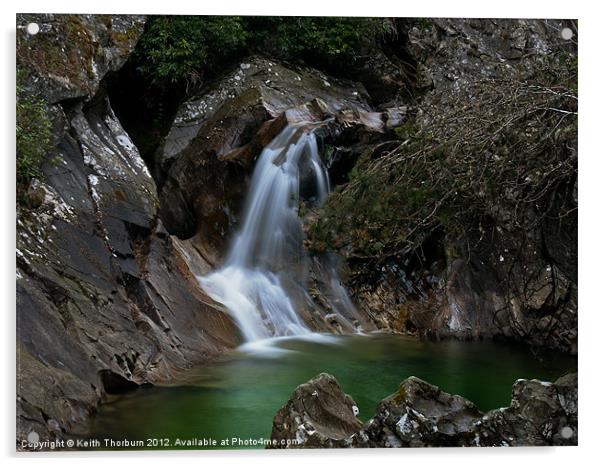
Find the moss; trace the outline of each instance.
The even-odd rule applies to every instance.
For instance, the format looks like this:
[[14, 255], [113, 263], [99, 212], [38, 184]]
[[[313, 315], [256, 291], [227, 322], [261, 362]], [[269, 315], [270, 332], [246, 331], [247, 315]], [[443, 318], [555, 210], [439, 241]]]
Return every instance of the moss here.
[[99, 46], [93, 39], [80, 18], [76, 15], [64, 15], [53, 25], [59, 30], [54, 34], [45, 34], [41, 33], [34, 36], [19, 35], [17, 43], [17, 60], [20, 67], [30, 69], [40, 75], [46, 76], [51, 75], [65, 77], [76, 86], [83, 89], [87, 86], [88, 80], [94, 78], [93, 62]]
[[22, 87], [23, 72], [19, 71], [17, 77], [16, 132], [16, 172], [18, 189], [23, 193], [29, 185], [31, 179], [41, 175], [40, 168], [43, 157], [51, 149], [51, 123], [47, 109], [47, 103], [41, 98], [25, 94]]
[[139, 31], [136, 27], [132, 27], [122, 31], [111, 31], [110, 34], [111, 40], [117, 45], [129, 47], [133, 43], [138, 39], [139, 35]]

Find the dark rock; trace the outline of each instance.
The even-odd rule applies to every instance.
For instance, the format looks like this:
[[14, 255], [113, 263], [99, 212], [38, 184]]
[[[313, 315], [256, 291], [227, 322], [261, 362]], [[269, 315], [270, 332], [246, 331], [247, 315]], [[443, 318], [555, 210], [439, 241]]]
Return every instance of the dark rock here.
[[183, 103], [178, 111], [171, 129], [164, 143], [155, 156], [156, 163], [166, 171], [166, 166], [172, 158], [179, 156], [199, 133], [202, 127], [230, 100], [253, 91], [254, 100], [248, 97], [240, 100], [250, 102], [262, 100], [266, 114], [275, 117], [286, 110], [317, 98], [325, 102], [332, 114], [344, 108], [357, 108], [369, 111], [366, 92], [361, 85], [347, 81], [343, 81], [327, 76], [321, 72], [313, 69], [285, 65], [277, 61], [260, 57], [252, 57], [207, 89], [203, 89], [198, 97], [194, 97]]
[[[559, 32], [564, 27], [572, 27], [568, 21], [559, 20], [498, 19], [440, 19], [418, 20], [407, 24], [407, 52], [416, 64], [416, 80], [419, 88], [457, 89], [474, 79], [499, 76], [508, 73], [521, 73], [546, 59], [552, 50], [577, 51], [574, 42], [562, 40]], [[528, 60], [520, 60], [526, 56]]]
[[253, 57], [219, 80], [210, 87], [182, 104], [167, 137], [155, 155], [156, 178], [160, 185], [161, 218], [167, 230], [182, 239], [194, 238], [195, 243], [204, 242], [210, 263], [218, 263], [224, 246], [224, 239], [235, 224], [254, 160], [274, 136], [287, 124], [305, 122], [325, 124], [322, 132], [326, 137], [337, 138], [347, 131], [357, 133], [380, 134], [401, 123], [405, 114], [405, 108], [392, 108], [383, 113], [371, 111], [366, 92], [361, 84], [334, 78], [313, 69], [288, 65], [258, 57]]
[[274, 419], [271, 440], [276, 443], [273, 447], [300, 448], [309, 448], [338, 447], [343, 446], [342, 442], [360, 429], [362, 424], [356, 417], [358, 411], [355, 403], [352, 398], [345, 394], [334, 377], [328, 374], [323, 373], [307, 382], [297, 387], [293, 393], [290, 400], [278, 411]]
[[[349, 414], [351, 399], [343, 393], [333, 376], [322, 374], [296, 389], [288, 403], [279, 410], [274, 419], [271, 439], [273, 448], [374, 447], [378, 448], [405, 447], [496, 446], [577, 445], [577, 373], [564, 376], [553, 383], [536, 380], [519, 380], [513, 385], [511, 407], [497, 409], [484, 414], [470, 401], [458, 395], [451, 395], [416, 377], [410, 377], [401, 383], [398, 391], [381, 402], [374, 417], [362, 426], [352, 420]], [[321, 395], [326, 390], [328, 397]]]
[[465, 444], [471, 437], [475, 422], [483, 415], [472, 402], [458, 395], [451, 395], [428, 383], [415, 377], [410, 377], [402, 382], [397, 392], [381, 402], [378, 407], [376, 415], [368, 422], [356, 437], [355, 446], [402, 447], [455, 446]]
[[[69, 99], [87, 99], [95, 95], [104, 76], [108, 73], [121, 68], [137, 42], [144, 25], [145, 17], [138, 15], [96, 15], [92, 14], [78, 15], [50, 14], [17, 14], [17, 59], [18, 67], [26, 71], [26, 87], [34, 94], [43, 96], [49, 103], [56, 103]], [[39, 25], [41, 31], [33, 36], [26, 33], [25, 26], [32, 21]]]
[[[50, 103], [54, 122], [52, 140], [55, 145], [42, 164], [43, 180], [34, 179], [28, 191], [40, 201], [33, 207], [18, 205], [17, 236], [17, 441], [24, 440], [33, 429], [43, 441], [79, 432], [106, 394], [142, 384], [167, 382], [192, 365], [208, 361], [237, 344], [237, 330], [225, 311], [204, 294], [188, 261], [197, 259], [176, 245], [158, 221], [158, 201], [155, 184], [136, 148], [114, 114], [100, 82], [104, 74], [120, 66], [134, 46], [143, 24], [142, 18], [93, 15], [19, 15], [19, 23], [33, 21], [41, 23], [40, 40], [48, 41], [50, 47], [66, 48], [59, 56], [70, 61], [75, 49], [84, 52], [80, 45], [65, 42], [68, 38], [56, 35], [68, 25], [81, 25], [80, 35], [93, 41], [94, 55], [77, 58], [77, 67], [88, 62], [95, 73], [70, 75], [70, 70], [51, 70], [30, 61], [30, 55], [18, 55], [19, 63], [33, 77], [28, 92], [41, 92]], [[35, 44], [33, 38], [21, 38], [23, 47]]]
[[519, 380], [514, 384], [512, 392], [512, 399], [510, 407], [494, 410], [487, 413], [476, 426], [474, 444], [486, 446], [535, 446], [558, 445], [577, 445], [578, 439], [577, 410], [578, 381], [577, 374], [573, 373], [559, 378], [555, 383], [545, 382], [537, 380]]
[[[359, 277], [348, 282], [351, 293], [361, 309], [378, 327], [398, 331], [409, 331], [436, 338], [484, 338], [499, 336], [577, 354], [577, 200], [575, 194], [575, 180], [567, 180], [554, 191], [552, 204], [544, 216], [534, 207], [523, 209], [525, 217], [543, 218], [538, 226], [519, 228], [512, 221], [512, 210], [518, 208], [511, 199], [494, 201], [486, 215], [465, 238], [457, 238], [456, 232], [429, 234], [415, 253], [407, 254], [403, 251], [369, 274], [360, 269], [366, 263], [350, 258], [351, 277]], [[457, 110], [445, 104], [446, 95], [464, 96], [457, 101], [469, 99], [479, 106], [479, 93], [462, 94], [468, 89], [478, 89], [478, 82], [489, 79], [503, 80], [523, 79], [536, 71], [555, 68], [550, 64], [560, 56], [576, 57], [576, 42], [562, 39], [559, 32], [565, 27], [576, 29], [571, 21], [559, 20], [464, 19], [418, 19], [400, 21], [399, 34], [404, 37], [403, 51], [415, 66], [414, 86], [418, 96], [411, 112], [416, 114], [415, 125], [428, 133], [434, 114], [450, 113], [450, 120], [456, 116]], [[576, 164], [576, 150], [567, 149], [565, 164]], [[364, 151], [375, 150], [382, 142], [363, 146]], [[577, 147], [576, 138], [565, 145]], [[503, 146], [494, 157], [503, 155]]]

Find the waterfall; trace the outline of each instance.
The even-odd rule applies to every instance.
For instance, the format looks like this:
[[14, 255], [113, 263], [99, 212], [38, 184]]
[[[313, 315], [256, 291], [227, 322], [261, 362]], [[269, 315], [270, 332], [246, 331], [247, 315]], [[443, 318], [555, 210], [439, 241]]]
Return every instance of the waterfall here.
[[302, 243], [304, 238], [298, 213], [300, 199], [309, 204], [319, 205], [324, 201], [329, 190], [328, 174], [321, 161], [316, 138], [310, 127], [288, 126], [262, 151], [254, 170], [240, 228], [235, 237], [222, 267], [210, 275], [199, 279], [203, 288], [212, 298], [226, 306], [239, 325], [246, 341], [250, 342], [273, 337], [310, 334], [310, 330], [295, 310], [295, 289], [304, 289], [306, 255]]

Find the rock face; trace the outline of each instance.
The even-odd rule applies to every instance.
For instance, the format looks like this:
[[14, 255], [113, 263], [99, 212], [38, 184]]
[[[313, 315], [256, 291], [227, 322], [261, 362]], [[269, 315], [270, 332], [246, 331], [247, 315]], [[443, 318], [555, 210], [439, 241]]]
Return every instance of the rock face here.
[[[398, 391], [380, 403], [375, 416], [362, 426], [349, 422], [349, 396], [343, 393], [334, 379], [324, 373], [296, 389], [288, 403], [280, 409], [274, 419], [272, 438], [274, 448], [369, 447], [375, 448], [412, 447], [577, 445], [577, 374], [571, 374], [561, 377], [554, 383], [531, 380], [519, 380], [513, 385], [511, 407], [496, 409], [484, 414], [470, 401], [460, 396], [451, 395], [416, 377], [410, 377], [401, 383]], [[328, 397], [319, 398], [326, 380], [329, 386]], [[323, 406], [326, 399], [331, 403], [329, 410]], [[338, 429], [339, 425], [346, 425], [346, 429]]]
[[[33, 180], [28, 195], [37, 201], [34, 206], [19, 206], [17, 232], [17, 442], [35, 430], [42, 440], [77, 431], [78, 425], [94, 412], [103, 396], [145, 383], [167, 381], [192, 364], [209, 360], [237, 343], [237, 332], [229, 316], [201, 291], [183, 247], [164, 230], [158, 217], [158, 199], [155, 184], [138, 152], [114, 114], [101, 85], [104, 75], [120, 66], [134, 46], [144, 24], [141, 17], [58, 15], [19, 15], [18, 26], [34, 21], [40, 24], [41, 32], [32, 38], [19, 36], [18, 51], [19, 67], [27, 72], [29, 89], [46, 99], [53, 122], [53, 141], [55, 145], [42, 164], [43, 180]], [[90, 43], [90, 56], [74, 55], [88, 50], [59, 33], [77, 27], [76, 35]], [[56, 56], [73, 60], [72, 67], [44, 61]], [[33, 62], [34, 47], [45, 47], [44, 56]]]
[[[268, 142], [288, 123], [328, 121], [319, 129], [332, 180], [344, 184], [357, 159], [369, 150], [375, 158], [400, 146], [395, 131], [413, 111], [419, 124], [428, 125], [430, 110], [441, 107], [440, 95], [457, 93], [477, 77], [520, 72], [544, 59], [552, 49], [574, 54], [574, 44], [559, 42], [557, 30], [566, 24], [559, 21], [440, 20], [404, 22], [402, 55], [413, 64], [413, 88], [422, 98], [411, 110], [399, 99], [409, 79], [402, 62], [377, 53], [354, 75], [366, 85], [328, 76], [316, 70], [259, 57], [251, 57], [181, 105], [170, 131], [154, 156], [152, 175], [111, 107], [105, 79], [123, 65], [143, 30], [144, 17], [111, 15], [43, 15], [18, 15], [17, 58], [26, 93], [44, 98], [52, 123], [52, 149], [43, 162], [41, 179], [33, 180], [28, 193], [33, 205], [18, 207], [17, 244], [18, 353], [17, 437], [22, 440], [33, 429], [44, 439], [75, 432], [106, 394], [119, 392], [141, 384], [166, 382], [191, 365], [205, 362], [238, 343], [238, 331], [226, 312], [203, 293], [195, 277], [217, 266], [225, 249], [225, 240], [236, 224], [254, 160]], [[489, 244], [471, 253], [446, 240], [429, 260], [418, 265], [394, 260], [367, 281], [354, 281], [350, 287], [368, 328], [380, 328], [466, 338], [506, 335], [576, 353], [576, 185], [572, 193], [575, 209], [559, 229], [552, 219], [525, 239], [497, 232], [506, 215], [498, 211], [486, 229]], [[478, 444], [555, 444], [576, 442], [576, 378], [561, 379], [551, 386], [536, 381], [516, 383], [511, 408], [481, 415], [468, 400], [446, 394], [415, 378], [404, 382], [400, 393], [385, 401], [371, 426], [362, 426], [352, 414], [354, 405], [330, 376], [323, 375], [299, 388], [291, 402], [279, 412], [274, 429], [275, 439], [299, 438], [307, 446], [372, 446]], [[538, 291], [526, 300], [517, 299], [499, 279], [501, 249], [506, 263], [526, 270]], [[325, 303], [315, 322], [328, 321], [328, 296], [321, 295], [320, 284], [333, 278], [319, 270], [319, 257], [312, 266], [313, 300]], [[30, 37], [22, 27], [31, 21], [40, 24], [40, 33]], [[512, 249], [521, 239], [530, 245], [523, 255]], [[349, 263], [349, 276], [353, 276], [355, 263]], [[554, 313], [561, 303], [565, 312]], [[336, 321], [325, 328], [337, 329]]]
[[[351, 274], [359, 277], [348, 282], [354, 299], [377, 326], [397, 331], [417, 332], [430, 337], [483, 338], [502, 336], [577, 354], [577, 226], [576, 167], [573, 178], [557, 190], [557, 199], [540, 225], [521, 229], [512, 224], [512, 193], [505, 193], [509, 200], [505, 206], [501, 200], [491, 207], [487, 217], [470, 237], [461, 239], [439, 233], [427, 238], [416, 255], [393, 258], [369, 275], [360, 271], [361, 258], [350, 262]], [[552, 20], [524, 20], [435, 19], [431, 20], [402, 20], [397, 28], [404, 37], [403, 52], [413, 64], [413, 85], [420, 96], [409, 111], [416, 115], [413, 121], [418, 128], [429, 128], [434, 115], [450, 112], [451, 119], [458, 109], [446, 104], [448, 98], [460, 95], [483, 79], [520, 79], [538, 69], [548, 69], [551, 57], [576, 57], [576, 42], [563, 40], [558, 32], [565, 27], [576, 29], [570, 21]], [[577, 152], [568, 149], [565, 162], [577, 166]], [[479, 104], [479, 94], [467, 92], [466, 98]], [[567, 207], [568, 214], [560, 221], [559, 206]], [[565, 144], [576, 148], [576, 133]], [[536, 213], [526, 208], [525, 216], [536, 217]]]
[[[189, 253], [197, 258], [194, 262], [203, 266], [197, 270], [204, 275], [219, 265], [239, 218], [255, 160], [267, 144], [289, 124], [315, 124], [315, 130], [322, 145], [354, 147], [354, 154], [345, 154], [347, 159], [358, 156], [364, 144], [384, 138], [405, 120], [406, 107], [392, 107], [376, 112], [370, 106], [366, 92], [361, 84], [328, 76], [314, 69], [287, 64], [256, 56], [251, 57], [194, 97], [183, 103], [164, 142], [154, 155], [155, 178], [159, 184], [160, 218], [168, 232], [178, 237]], [[312, 299], [297, 306], [296, 312], [311, 329], [332, 332], [352, 331], [356, 327], [371, 330], [379, 327], [351, 311], [345, 316], [346, 322], [333, 322], [333, 301], [340, 300], [340, 296], [324, 296], [323, 290], [329, 290], [338, 279], [332, 276], [330, 267], [322, 267], [330, 258], [324, 257], [311, 262]]]
[[[124, 63], [137, 42], [144, 25], [145, 17], [134, 15], [93, 15], [17, 14], [18, 33], [17, 50], [18, 66], [27, 71], [27, 86], [35, 94], [43, 96], [49, 103], [53, 104], [70, 99], [88, 99], [95, 95], [102, 79], [107, 73], [118, 70]], [[37, 23], [41, 31], [35, 35], [29, 35], [24, 28], [30, 22]]]
[[[265, 145], [288, 123], [303, 121], [320, 121], [332, 117], [331, 133], [340, 133], [343, 129], [357, 126], [373, 133], [381, 133], [396, 125], [393, 117], [383, 113], [374, 113], [368, 104], [366, 91], [361, 84], [329, 77], [316, 70], [285, 64], [259, 57], [252, 57], [207, 89], [182, 104], [167, 137], [155, 155], [155, 178], [160, 181], [161, 218], [168, 231], [183, 239], [192, 238], [198, 249], [202, 249], [209, 263], [217, 263], [224, 248], [223, 239], [235, 224], [254, 159]], [[399, 120], [404, 116], [398, 112], [395, 117]]]

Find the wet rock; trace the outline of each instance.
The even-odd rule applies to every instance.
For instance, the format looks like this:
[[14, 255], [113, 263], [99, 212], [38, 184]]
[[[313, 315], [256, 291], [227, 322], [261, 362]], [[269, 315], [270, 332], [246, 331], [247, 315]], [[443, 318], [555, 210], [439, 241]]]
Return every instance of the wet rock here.
[[[317, 98], [325, 102], [332, 114], [344, 108], [356, 108], [368, 110], [366, 90], [360, 84], [335, 79], [311, 68], [295, 67], [262, 57], [251, 57], [208, 88], [202, 90], [199, 96], [190, 98], [180, 106], [172, 126], [162, 146], [155, 156], [156, 163], [165, 170], [165, 166], [173, 158], [178, 156], [192, 141], [198, 135], [202, 128], [229, 100], [236, 99], [252, 90], [256, 99], [262, 101], [266, 115], [276, 117], [285, 110]], [[253, 100], [243, 98], [238, 102]]]
[[29, 61], [30, 56], [18, 56], [20, 66], [26, 68], [33, 80], [29, 92], [41, 92], [52, 105], [48, 108], [54, 119], [52, 139], [54, 146], [42, 163], [43, 178], [33, 180], [28, 192], [37, 199], [36, 205], [18, 206], [17, 237], [17, 442], [34, 430], [44, 440], [78, 432], [106, 394], [119, 385], [130, 387], [169, 380], [191, 365], [214, 358], [237, 343], [237, 331], [229, 316], [202, 291], [194, 274], [191, 259], [165, 231], [158, 218], [157, 189], [137, 149], [115, 115], [100, 82], [103, 75], [121, 65], [133, 47], [143, 25], [141, 17], [108, 17], [80, 15], [20, 15], [17, 21], [39, 21], [44, 40], [60, 49], [60, 57], [71, 60], [71, 47], [59, 33], [68, 24], [82, 26], [80, 33], [94, 42], [94, 55], [86, 58], [97, 74], [62, 75]]
[[[460, 396], [449, 394], [423, 380], [413, 377], [404, 380], [397, 391], [379, 404], [375, 416], [363, 425], [349, 421], [350, 397], [344, 394], [332, 376], [323, 374], [298, 387], [287, 404], [280, 409], [274, 419], [272, 434], [273, 448], [368, 447], [376, 448], [411, 447], [577, 445], [577, 373], [561, 377], [554, 383], [531, 380], [519, 380], [513, 385], [511, 407], [496, 409], [484, 414], [470, 401]], [[327, 382], [329, 396], [322, 399], [311, 394], [319, 392], [315, 388], [324, 386]], [[325, 400], [331, 404], [325, 408]]]
[[356, 418], [357, 407], [353, 399], [344, 393], [334, 377], [326, 373], [322, 373], [308, 382], [297, 387], [288, 402], [277, 413], [274, 419], [271, 437], [275, 448], [328, 448], [344, 446], [346, 440], [361, 428], [361, 422]]
[[467, 443], [471, 437], [475, 422], [483, 415], [472, 402], [458, 395], [451, 395], [428, 383], [415, 377], [410, 377], [402, 382], [397, 392], [381, 402], [378, 407], [376, 415], [369, 421], [355, 438], [354, 446], [403, 447], [457, 446]]
[[577, 410], [578, 381], [577, 374], [573, 373], [563, 376], [553, 383], [536, 380], [519, 380], [513, 385], [511, 407], [489, 411], [476, 425], [474, 443], [485, 446], [535, 446], [558, 445], [577, 445], [578, 439]]
[[361, 84], [333, 78], [313, 69], [288, 65], [260, 57], [253, 57], [215, 83], [181, 105], [170, 131], [155, 156], [156, 177], [160, 186], [161, 218], [167, 230], [181, 239], [190, 239], [199, 247], [203, 243], [210, 262], [219, 262], [225, 236], [230, 232], [237, 221], [237, 217], [254, 161], [261, 151], [285, 125], [303, 122], [318, 123], [326, 122], [323, 132], [327, 137], [339, 136], [347, 131], [381, 134], [399, 124], [404, 118], [406, 108], [392, 108], [384, 112], [374, 112], [369, 105], [367, 93]]

